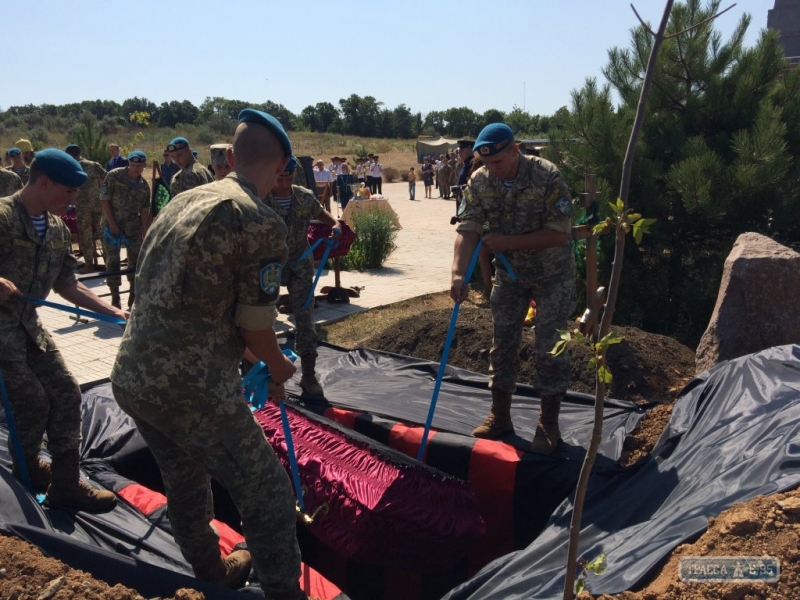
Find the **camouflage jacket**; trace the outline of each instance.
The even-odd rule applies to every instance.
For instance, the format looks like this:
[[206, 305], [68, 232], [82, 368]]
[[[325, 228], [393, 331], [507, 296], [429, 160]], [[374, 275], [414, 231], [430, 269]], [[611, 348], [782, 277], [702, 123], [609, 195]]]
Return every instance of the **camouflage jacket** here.
[[18, 171], [12, 167], [9, 167], [9, 170], [17, 175], [22, 181], [23, 185], [27, 184], [30, 176], [30, 167], [27, 165], [25, 165], [24, 168]]
[[[148, 183], [142, 178], [133, 183], [129, 180], [125, 166], [111, 170], [107, 175], [100, 189], [100, 197], [108, 199], [114, 219], [117, 225], [126, 236], [137, 235], [141, 233], [141, 210], [150, 208], [150, 189]], [[102, 220], [102, 226], [107, 227], [105, 215]]]
[[[12, 281], [24, 295], [42, 299], [46, 298], [52, 290], [58, 291], [76, 283], [75, 270], [77, 262], [71, 250], [70, 233], [63, 220], [57, 216], [47, 213], [47, 228], [44, 240], [40, 238], [18, 194], [0, 199], [0, 277]], [[55, 349], [55, 344], [39, 319], [35, 305], [21, 300], [13, 299], [0, 306], [0, 360], [24, 360], [27, 336], [42, 350]]]
[[[289, 261], [294, 261], [309, 247], [308, 238], [308, 229], [311, 220], [317, 218], [324, 210], [317, 200], [313, 192], [305, 187], [297, 185], [292, 185], [292, 204], [290, 210], [284, 210], [274, 199], [272, 194], [268, 195], [265, 201], [285, 222], [288, 232], [286, 240], [289, 252]], [[311, 255], [307, 259], [312, 260]]]
[[[506, 235], [521, 235], [544, 229], [548, 229], [571, 234], [572, 203], [568, 187], [554, 164], [541, 158], [520, 156], [520, 164], [517, 176], [511, 189], [507, 191], [501, 178], [490, 175], [485, 166], [474, 172], [463, 192], [463, 197], [459, 210], [460, 223], [456, 231], [469, 231], [477, 233], [498, 233]], [[539, 251], [524, 250], [510, 251], [504, 253], [520, 281], [537, 280], [575, 268], [571, 244]], [[495, 266], [503, 268], [495, 258]]]
[[172, 178], [170, 185], [170, 192], [173, 199], [177, 194], [214, 181], [214, 177], [209, 170], [197, 161], [195, 159], [190, 165], [185, 168], [178, 171]]
[[0, 198], [13, 195], [16, 192], [22, 189], [23, 185], [22, 181], [18, 175], [12, 171], [8, 170], [4, 168], [0, 168]]
[[245, 348], [240, 329], [263, 330], [273, 325], [277, 314], [275, 307], [282, 268], [287, 259], [286, 227], [278, 215], [257, 197], [255, 184], [235, 172], [224, 179], [189, 191], [172, 200], [153, 223], [144, 241], [137, 268], [136, 300], [131, 318], [124, 333], [111, 377], [113, 382], [127, 390], [147, 389], [162, 394], [165, 402], [189, 402], [197, 410], [234, 411], [241, 400], [241, 380], [238, 368]]
[[81, 158], [79, 161], [84, 171], [88, 176], [87, 180], [78, 190], [76, 198], [76, 205], [79, 209], [83, 208], [100, 209], [100, 203], [101, 189], [107, 175], [106, 170], [98, 163], [87, 159]]

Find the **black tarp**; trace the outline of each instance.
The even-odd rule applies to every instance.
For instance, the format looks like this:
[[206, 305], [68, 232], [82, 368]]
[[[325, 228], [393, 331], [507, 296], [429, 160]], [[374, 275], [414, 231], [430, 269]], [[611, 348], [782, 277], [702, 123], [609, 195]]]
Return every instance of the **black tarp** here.
[[[590, 560], [605, 552], [608, 565], [603, 575], [588, 577], [587, 587], [592, 594], [618, 593], [640, 584], [677, 545], [692, 539], [705, 530], [708, 518], [741, 501], [794, 488], [800, 483], [800, 345], [773, 348], [721, 364], [693, 380], [680, 395], [667, 428], [645, 464], [612, 477], [605, 473], [592, 476], [584, 510], [579, 555]], [[561, 598], [572, 504], [568, 499], [558, 508], [546, 528], [528, 548], [501, 558], [486, 566], [478, 575], [446, 596], [447, 600], [521, 599]]]

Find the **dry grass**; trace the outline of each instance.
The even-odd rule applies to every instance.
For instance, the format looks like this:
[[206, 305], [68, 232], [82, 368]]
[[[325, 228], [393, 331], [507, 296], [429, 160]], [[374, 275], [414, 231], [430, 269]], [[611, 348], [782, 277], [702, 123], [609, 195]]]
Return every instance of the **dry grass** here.
[[343, 320], [332, 324], [322, 325], [317, 328], [320, 339], [329, 343], [350, 349], [360, 347], [370, 337], [395, 325], [405, 318], [414, 316], [425, 311], [448, 308], [452, 308], [453, 303], [446, 291], [435, 294], [430, 294], [352, 315]]
[[[363, 148], [369, 153], [378, 154], [384, 167], [395, 168], [402, 172], [416, 165], [415, 140], [384, 139], [378, 138], [363, 138], [338, 134], [303, 132], [288, 132], [296, 155], [301, 156], [305, 155], [324, 159], [326, 166], [332, 156], [346, 157], [351, 166], [355, 164], [356, 148]], [[185, 135], [191, 143], [197, 128], [190, 126], [185, 131], [153, 127], [143, 130], [131, 130], [103, 136], [108, 141], [115, 141], [126, 148], [133, 143], [148, 154], [148, 158], [162, 160], [161, 154], [168, 141], [176, 136]], [[65, 132], [50, 132], [50, 137], [45, 147], [54, 147], [63, 148], [74, 140], [67, 139]], [[15, 140], [25, 136], [18, 132], [10, 132], [0, 135], [0, 148], [8, 149], [13, 146]], [[200, 162], [208, 165], [210, 161], [209, 145], [194, 144], [193, 148], [198, 151]], [[232, 141], [232, 136], [221, 136], [213, 143], [223, 143]], [[136, 142], [132, 142], [137, 131], [142, 134]]]

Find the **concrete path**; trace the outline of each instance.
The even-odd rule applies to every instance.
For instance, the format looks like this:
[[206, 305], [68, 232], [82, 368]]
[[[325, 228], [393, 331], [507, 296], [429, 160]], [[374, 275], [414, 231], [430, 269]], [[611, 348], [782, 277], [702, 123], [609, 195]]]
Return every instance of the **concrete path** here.
[[[354, 313], [431, 293], [448, 290], [455, 232], [449, 220], [455, 214], [455, 201], [439, 199], [424, 199], [424, 189], [421, 182], [417, 182], [417, 201], [409, 201], [407, 183], [383, 184], [383, 193], [399, 217], [402, 229], [398, 231], [395, 249], [382, 269], [360, 272], [341, 272], [341, 285], [346, 288], [361, 288], [360, 297], [350, 299], [350, 304], [329, 304], [325, 298], [319, 298], [315, 316], [318, 323], [333, 322]], [[43, 322], [53, 336], [73, 373], [81, 384], [108, 378], [114, 361], [121, 335], [120, 327], [97, 321], [77, 322], [67, 313], [49, 308], [40, 307], [38, 311]], [[103, 280], [90, 280], [85, 283], [98, 294], [108, 294], [108, 289]], [[290, 316], [280, 315], [277, 330], [282, 334], [293, 328]], [[324, 271], [317, 288], [334, 285], [334, 272]], [[54, 293], [47, 300], [64, 304], [64, 300]], [[122, 297], [123, 307], [128, 300], [124, 293]]]

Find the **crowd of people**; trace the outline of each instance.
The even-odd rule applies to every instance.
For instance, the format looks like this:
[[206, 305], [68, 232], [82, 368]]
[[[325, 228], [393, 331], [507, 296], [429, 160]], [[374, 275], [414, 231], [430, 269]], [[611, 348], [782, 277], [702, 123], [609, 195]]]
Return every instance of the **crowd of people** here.
[[[307, 186], [309, 179], [293, 154], [292, 143], [278, 120], [260, 110], [242, 110], [231, 143], [212, 146], [210, 170], [199, 163], [188, 139], [177, 136], [166, 145], [161, 173], [173, 197], [152, 216], [150, 188], [143, 176], [147, 155], [135, 149], [123, 157], [116, 146], [106, 167], [84, 159], [77, 145], [37, 152], [23, 139], [8, 151], [9, 169], [0, 169], [0, 364], [22, 447], [13, 456], [15, 474], [26, 470], [35, 491], [46, 492], [49, 504], [96, 512], [112, 509], [116, 496], [79, 478], [80, 390], [30, 299], [45, 299], [53, 290], [71, 303], [127, 322], [111, 376], [115, 400], [134, 422], [156, 458], [164, 483], [174, 538], [198, 578], [237, 588], [253, 568], [270, 599], [306, 599], [299, 586], [300, 554], [295, 532], [295, 504], [288, 477], [241, 394], [241, 364], [263, 362], [270, 371], [272, 399], [284, 399], [284, 384], [298, 369], [281, 351], [274, 326], [280, 285], [287, 286], [297, 328], [295, 346], [301, 361], [301, 387], [306, 398], [325, 394], [316, 374], [317, 343], [312, 304], [305, 303], [314, 278], [307, 233], [312, 218], [330, 226], [332, 239], [342, 235], [336, 219]], [[457, 156], [426, 157], [420, 170], [428, 199], [435, 184], [442, 198], [460, 197], [450, 290], [453, 301], [462, 302], [470, 293], [465, 271], [479, 243], [490, 253], [504, 254], [507, 262], [494, 261], [490, 295], [495, 335], [489, 355], [492, 404], [487, 419], [471, 433], [476, 437], [499, 439], [514, 432], [510, 411], [517, 374], [522, 326], [531, 299], [537, 303], [536, 355], [542, 410], [530, 450], [550, 455], [559, 443], [558, 415], [569, 377], [569, 357], [549, 354], [575, 305], [575, 264], [570, 242], [572, 201], [565, 182], [552, 162], [522, 155], [509, 126], [492, 123], [474, 140], [459, 140]], [[361, 183], [380, 195], [383, 168], [377, 155], [356, 160], [355, 174], [340, 156], [313, 164], [313, 180], [345, 205], [354, 185]], [[96, 268], [92, 230], [101, 231], [111, 303], [97, 296], [76, 278], [78, 263], [62, 216], [70, 204], [77, 205], [84, 268]], [[248, 548], [222, 557], [212, 519], [211, 476], [227, 488], [240, 514]], [[120, 250], [126, 247], [131, 286], [127, 312], [120, 307]], [[45, 431], [52, 464], [39, 457]], [[408, 173], [412, 200], [417, 172]]]

